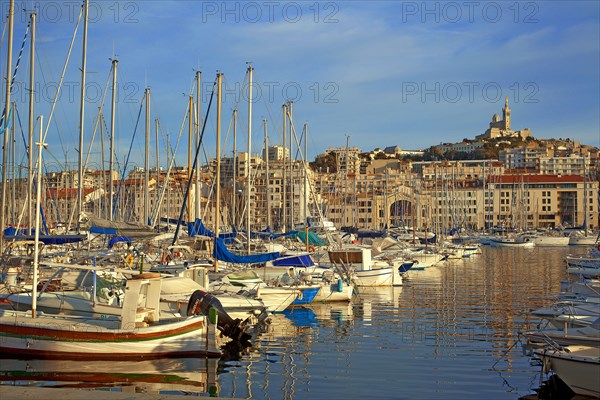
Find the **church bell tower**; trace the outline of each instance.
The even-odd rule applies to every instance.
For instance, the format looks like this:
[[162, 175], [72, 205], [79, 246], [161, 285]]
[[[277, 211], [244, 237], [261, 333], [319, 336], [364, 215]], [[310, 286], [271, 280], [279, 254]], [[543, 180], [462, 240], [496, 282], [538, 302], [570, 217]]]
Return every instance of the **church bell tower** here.
[[511, 114], [511, 110], [509, 107], [508, 100], [508, 96], [506, 96], [505, 99], [505, 105], [503, 109], [504, 130], [509, 131], [511, 130], [510, 126], [511, 120], [510, 122]]

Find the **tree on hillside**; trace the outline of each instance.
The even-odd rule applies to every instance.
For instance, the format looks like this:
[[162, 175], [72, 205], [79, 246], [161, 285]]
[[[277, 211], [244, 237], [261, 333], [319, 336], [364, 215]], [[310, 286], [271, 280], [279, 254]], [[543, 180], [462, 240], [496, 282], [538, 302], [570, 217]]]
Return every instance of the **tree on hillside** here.
[[333, 173], [337, 172], [337, 162], [336, 157], [334, 152], [329, 152], [329, 153], [318, 155], [314, 161], [309, 163], [310, 166], [313, 171], [319, 171], [323, 172], [328, 170], [329, 172]]

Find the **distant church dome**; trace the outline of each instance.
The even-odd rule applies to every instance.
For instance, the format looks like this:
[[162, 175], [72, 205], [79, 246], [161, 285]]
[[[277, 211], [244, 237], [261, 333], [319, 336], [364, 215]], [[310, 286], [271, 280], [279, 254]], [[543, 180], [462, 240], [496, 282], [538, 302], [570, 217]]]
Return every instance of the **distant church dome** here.
[[500, 121], [500, 118], [498, 114], [496, 113], [495, 113], [492, 118], [492, 122], [496, 122]]

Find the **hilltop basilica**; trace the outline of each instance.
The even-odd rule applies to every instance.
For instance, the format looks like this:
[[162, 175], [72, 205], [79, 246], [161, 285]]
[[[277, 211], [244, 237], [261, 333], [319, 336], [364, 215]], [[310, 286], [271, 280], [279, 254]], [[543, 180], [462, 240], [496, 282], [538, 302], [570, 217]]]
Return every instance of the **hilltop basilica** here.
[[514, 137], [519, 136], [523, 139], [532, 136], [529, 127], [518, 131], [513, 131], [511, 128], [511, 110], [508, 104], [508, 95], [505, 99], [505, 105], [502, 111], [503, 116], [502, 120], [497, 113], [494, 114], [488, 128], [484, 134], [476, 136], [476, 140], [487, 139], [492, 139], [504, 137]]

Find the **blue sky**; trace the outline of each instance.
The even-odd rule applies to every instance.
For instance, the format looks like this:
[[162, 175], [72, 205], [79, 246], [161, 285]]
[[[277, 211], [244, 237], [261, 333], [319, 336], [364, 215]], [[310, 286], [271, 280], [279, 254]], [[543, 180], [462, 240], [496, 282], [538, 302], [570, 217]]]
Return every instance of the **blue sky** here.
[[[85, 140], [86, 152], [110, 67], [110, 58], [119, 58], [119, 99], [116, 128], [117, 158], [123, 161], [130, 144], [144, 87], [149, 86], [152, 92], [151, 120], [161, 119], [161, 157], [164, 163], [167, 130], [174, 145], [180, 128], [196, 68], [202, 70], [204, 111], [217, 70], [223, 72], [227, 91], [222, 120], [224, 152], [232, 152], [232, 136], [227, 134], [233, 108], [239, 106], [238, 149], [247, 150], [247, 105], [242, 91], [248, 60], [254, 65], [254, 80], [261, 93], [253, 104], [252, 153], [262, 148], [263, 137], [262, 118], [267, 118], [270, 144], [281, 143], [281, 105], [288, 99], [294, 99], [294, 122], [299, 135], [304, 123], [308, 124], [308, 159], [312, 159], [329, 147], [345, 147], [347, 134], [351, 145], [366, 151], [393, 145], [406, 149], [422, 149], [443, 142], [455, 142], [484, 132], [493, 114], [500, 113], [506, 95], [510, 99], [513, 129], [529, 127], [536, 138], [569, 138], [600, 147], [600, 3], [596, 1], [497, 1], [493, 2], [379, 1], [317, 2], [257, 1], [150, 1], [104, 1], [91, 3], [88, 42], [87, 76], [90, 101], [86, 102]], [[14, 58], [19, 50], [27, 21], [26, 10], [37, 4], [39, 17], [37, 74], [39, 88], [36, 109], [47, 118], [52, 94], [64, 62], [77, 19], [79, 1], [16, 1]], [[81, 34], [79, 29], [65, 79], [70, 91], [64, 91], [47, 138], [51, 152], [46, 158], [61, 164], [67, 155], [71, 163], [77, 159]], [[26, 46], [14, 91], [24, 129], [27, 118], [28, 45]], [[205, 151], [211, 157], [215, 152], [215, 111], [206, 124]], [[143, 115], [134, 141], [133, 164], [142, 165]], [[97, 135], [92, 149], [92, 165], [99, 164], [101, 144]], [[178, 158], [180, 164], [185, 162], [186, 127]], [[6, 36], [3, 37], [1, 72], [5, 75]], [[109, 92], [104, 113], [108, 125], [110, 115]], [[8, 1], [2, 0], [2, 15], [7, 15]]]

